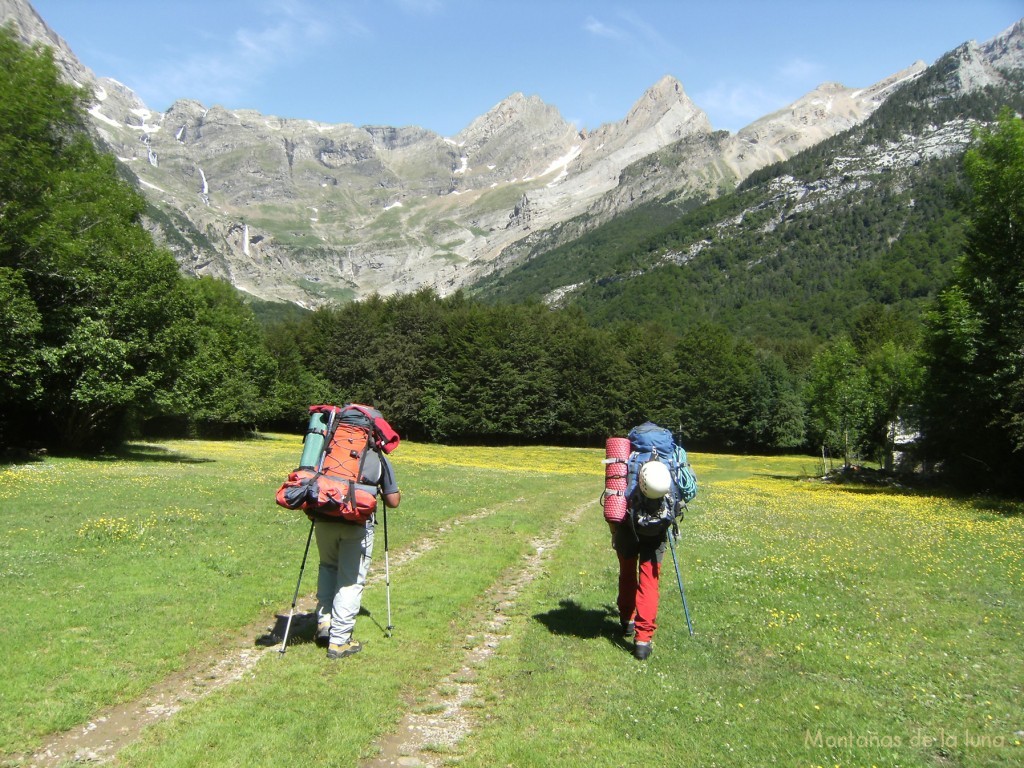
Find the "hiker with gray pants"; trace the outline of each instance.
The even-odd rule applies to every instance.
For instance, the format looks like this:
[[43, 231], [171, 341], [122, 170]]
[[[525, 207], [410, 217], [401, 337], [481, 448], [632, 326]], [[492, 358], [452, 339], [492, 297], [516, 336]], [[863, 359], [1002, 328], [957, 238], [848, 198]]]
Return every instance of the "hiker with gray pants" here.
[[[343, 520], [317, 520], [315, 526], [316, 540], [320, 558], [317, 591], [317, 627], [316, 640], [319, 645], [328, 647], [327, 656], [331, 659], [339, 659], [360, 652], [362, 645], [352, 638], [356, 617], [360, 609], [362, 594], [372, 556], [376, 518], [375, 513], [366, 523]], [[387, 457], [376, 451], [368, 450], [362, 468], [361, 484], [376, 486], [385, 506], [391, 509], [399, 507], [401, 496], [391, 463]]]

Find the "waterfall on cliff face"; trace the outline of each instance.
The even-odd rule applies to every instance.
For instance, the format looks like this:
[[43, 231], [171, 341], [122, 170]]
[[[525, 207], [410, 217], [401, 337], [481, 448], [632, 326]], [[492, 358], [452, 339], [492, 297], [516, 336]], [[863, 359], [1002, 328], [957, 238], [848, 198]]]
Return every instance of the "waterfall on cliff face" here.
[[250, 256], [249, 243], [249, 234], [248, 225], [244, 223], [243, 228], [243, 252], [246, 256]]

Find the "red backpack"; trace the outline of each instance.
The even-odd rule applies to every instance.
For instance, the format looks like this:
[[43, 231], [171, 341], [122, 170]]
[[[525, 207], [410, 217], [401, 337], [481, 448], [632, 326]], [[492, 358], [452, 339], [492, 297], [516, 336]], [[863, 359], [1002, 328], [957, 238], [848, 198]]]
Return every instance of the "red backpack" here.
[[365, 474], [366, 461], [370, 451], [389, 453], [397, 447], [400, 438], [377, 410], [359, 404], [347, 404], [342, 407], [327, 405], [310, 406], [310, 418], [299, 467], [291, 472], [276, 493], [277, 503], [285, 508], [303, 510], [311, 519], [328, 520], [342, 520], [365, 524], [375, 513], [378, 477], [367, 478]]

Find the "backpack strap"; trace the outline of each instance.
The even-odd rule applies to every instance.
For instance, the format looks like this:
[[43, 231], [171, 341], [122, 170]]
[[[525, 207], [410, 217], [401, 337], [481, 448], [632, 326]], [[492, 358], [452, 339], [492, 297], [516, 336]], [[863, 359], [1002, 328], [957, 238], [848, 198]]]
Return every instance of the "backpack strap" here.
[[627, 487], [624, 494], [629, 505], [632, 500], [632, 496], [638, 484], [639, 458], [639, 454], [635, 451], [631, 451], [627, 461]]
[[348, 502], [351, 508], [355, 509], [357, 504], [355, 493], [357, 483], [361, 483], [364, 477], [364, 466], [366, 461], [366, 457], [370, 450], [374, 449], [371, 430], [366, 430], [366, 442], [361, 452], [358, 466], [355, 478], [349, 480], [347, 492]]

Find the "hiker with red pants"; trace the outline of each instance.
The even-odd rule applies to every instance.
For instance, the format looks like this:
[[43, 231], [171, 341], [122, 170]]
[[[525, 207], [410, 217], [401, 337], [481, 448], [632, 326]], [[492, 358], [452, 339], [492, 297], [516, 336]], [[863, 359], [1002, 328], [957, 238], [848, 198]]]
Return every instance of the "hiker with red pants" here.
[[630, 511], [625, 520], [612, 525], [613, 534], [612, 543], [619, 561], [619, 574], [617, 603], [623, 634], [627, 638], [635, 635], [634, 656], [641, 661], [647, 659], [652, 654], [652, 639], [655, 632], [659, 600], [659, 580], [661, 563], [666, 547], [668, 528], [652, 535], [632, 524], [639, 514], [652, 513], [662, 506], [670, 490], [671, 479], [667, 467], [657, 460], [647, 462], [639, 468], [636, 488], [627, 499]]
[[648, 421], [632, 429], [627, 438], [612, 437], [607, 439], [605, 491], [601, 498], [605, 518], [612, 532], [612, 544], [619, 561], [617, 605], [624, 637], [635, 637], [634, 657], [644, 661], [652, 654], [652, 639], [657, 626], [660, 569], [666, 546], [686, 503], [697, 495], [697, 482], [683, 447], [677, 443], [670, 430]]

